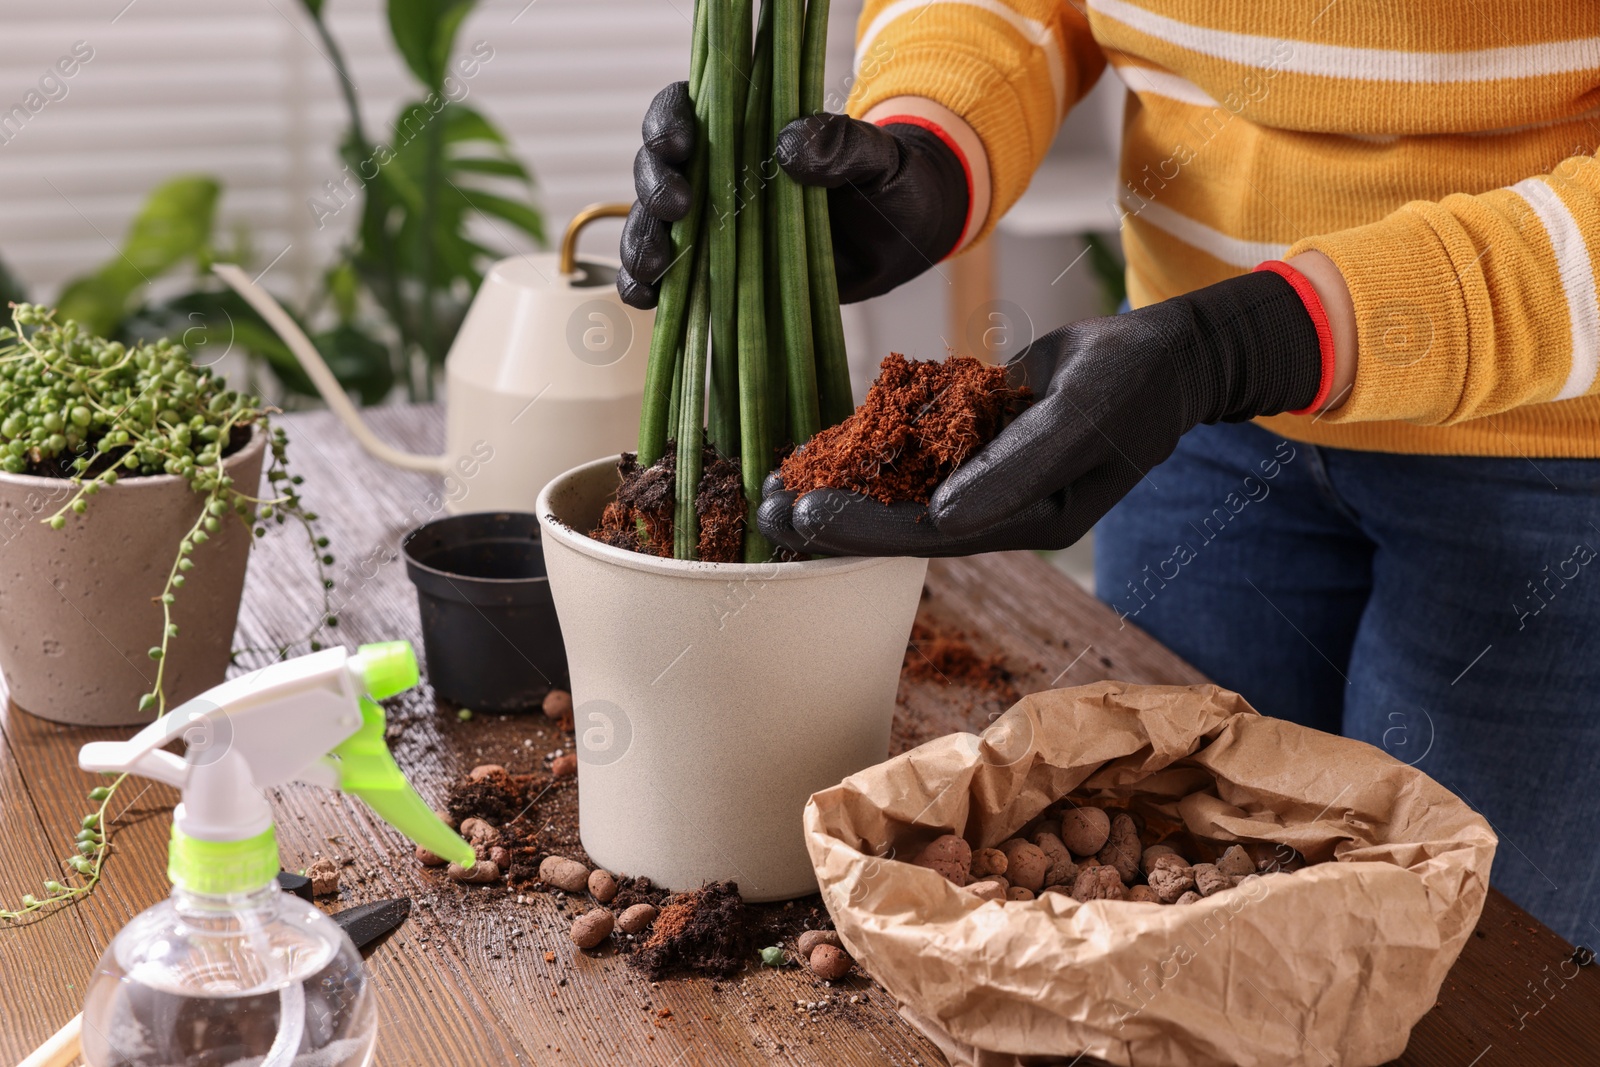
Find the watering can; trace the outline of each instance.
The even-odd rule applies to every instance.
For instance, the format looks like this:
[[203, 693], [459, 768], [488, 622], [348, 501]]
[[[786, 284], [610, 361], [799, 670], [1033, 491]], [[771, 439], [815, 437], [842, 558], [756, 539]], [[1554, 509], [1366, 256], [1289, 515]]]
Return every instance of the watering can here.
[[445, 476], [445, 507], [449, 512], [533, 511], [540, 488], [566, 470], [631, 445], [637, 433], [653, 313], [625, 306], [615, 290], [616, 262], [576, 258], [576, 243], [581, 230], [595, 219], [626, 216], [628, 205], [595, 204], [578, 213], [567, 227], [558, 253], [525, 254], [504, 259], [491, 266], [464, 319], [446, 360], [447, 430], [443, 455], [419, 455], [400, 450], [379, 439], [366, 425], [309, 338], [267, 292], [236, 265], [218, 264], [212, 268], [264, 318], [293, 352], [328, 405], [371, 455], [399, 468]]

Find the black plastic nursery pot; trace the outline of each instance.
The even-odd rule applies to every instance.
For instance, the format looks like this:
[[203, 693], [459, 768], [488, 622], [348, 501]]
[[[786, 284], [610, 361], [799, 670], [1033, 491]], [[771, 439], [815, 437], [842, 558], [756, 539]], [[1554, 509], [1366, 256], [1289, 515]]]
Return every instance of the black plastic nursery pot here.
[[429, 523], [409, 533], [403, 544], [408, 574], [417, 590], [428, 678], [436, 695], [463, 707], [488, 711], [517, 711], [538, 707], [549, 689], [569, 687], [567, 658], [547, 576], [538, 520], [529, 512], [486, 512], [453, 516]]

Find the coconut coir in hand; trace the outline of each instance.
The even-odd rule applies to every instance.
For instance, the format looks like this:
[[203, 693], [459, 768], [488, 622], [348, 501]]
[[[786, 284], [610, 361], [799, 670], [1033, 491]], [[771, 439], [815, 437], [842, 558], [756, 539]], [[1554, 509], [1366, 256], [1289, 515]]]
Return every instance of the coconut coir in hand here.
[[1022, 409], [1029, 391], [1008, 385], [1003, 367], [987, 365], [971, 357], [953, 355], [941, 362], [911, 361], [894, 352], [881, 362], [880, 372], [861, 407], [844, 422], [820, 432], [783, 462], [780, 471], [785, 488], [800, 496], [816, 488], [827, 487], [864, 494], [885, 503], [909, 500], [927, 504], [936, 486], [974, 452], [998, 434], [1009, 417]]

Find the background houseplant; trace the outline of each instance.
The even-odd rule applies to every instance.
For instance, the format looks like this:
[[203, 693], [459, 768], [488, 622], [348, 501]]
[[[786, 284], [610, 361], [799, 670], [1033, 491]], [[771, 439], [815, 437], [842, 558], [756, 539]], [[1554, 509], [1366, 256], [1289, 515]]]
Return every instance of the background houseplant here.
[[[270, 523], [300, 523], [316, 557], [324, 591], [332, 585], [322, 568], [332, 562], [287, 468], [287, 440], [258, 399], [235, 392], [169, 340], [131, 346], [100, 338], [44, 308], [17, 304], [10, 329], [0, 331], [0, 512], [6, 517], [5, 569], [0, 575], [0, 663], [12, 698], [25, 709], [59, 721], [102, 725], [148, 721], [223, 679], [229, 659], [249, 543]], [[108, 842], [104, 811], [115, 782], [91, 797], [101, 805], [85, 821], [76, 854], [64, 862], [82, 879], [72, 886], [51, 878], [44, 893], [1, 915], [13, 919], [87, 891], [98, 879]], [[334, 624], [324, 599], [317, 626]], [[267, 495], [259, 495], [264, 461]]]
[[[391, 124], [374, 135], [321, 0], [300, 0], [335, 76], [347, 123], [338, 150], [344, 168], [311, 210], [356, 217], [357, 227], [321, 276], [319, 291], [296, 315], [342, 385], [368, 403], [379, 403], [398, 386], [411, 401], [433, 398], [434, 380], [488, 264], [500, 256], [473, 237], [474, 223], [544, 242], [543, 218], [531, 201], [533, 174], [513, 155], [507, 137], [482, 113], [455, 98], [481, 59], [472, 50], [456, 58], [457, 33], [476, 0], [388, 0], [387, 21], [394, 46], [418, 84], [418, 96], [401, 104]], [[96, 269], [67, 283], [57, 301], [60, 312], [102, 335], [127, 342], [164, 336], [178, 339], [204, 361], [231, 351], [248, 354], [256, 367], [267, 368], [288, 395], [315, 397], [317, 391], [290, 351], [243, 300], [209, 276], [211, 261], [251, 262], [248, 234], [236, 233], [220, 248], [213, 233], [222, 184], [203, 174], [170, 178], [152, 191], [126, 233], [121, 249]], [[188, 269], [188, 286], [172, 295], [150, 300], [148, 282]]]

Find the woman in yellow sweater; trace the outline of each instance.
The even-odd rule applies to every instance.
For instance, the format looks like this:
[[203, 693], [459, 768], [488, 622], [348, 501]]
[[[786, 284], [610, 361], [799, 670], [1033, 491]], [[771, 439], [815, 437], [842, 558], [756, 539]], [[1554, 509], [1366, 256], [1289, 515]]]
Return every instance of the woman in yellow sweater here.
[[[1014, 365], [1040, 398], [1005, 433], [943, 484], [928, 508], [888, 507], [824, 489], [797, 502], [774, 483], [760, 515], [771, 536], [814, 552], [935, 555], [1067, 545], [1097, 523], [1097, 585], [1103, 599], [1265, 712], [1367, 740], [1424, 769], [1480, 810], [1502, 834], [1494, 881], [1569, 940], [1600, 938], [1600, 853], [1573, 846], [1600, 826], [1600, 384], [1600, 6], [1586, 0], [1532, 0], [1514, 7], [1463, 0], [1088, 0], [1085, 12], [1062, 0], [867, 0], [848, 114], [810, 116], [782, 131], [778, 160], [800, 181], [828, 186], [842, 295], [856, 300], [883, 293], [984, 236], [1024, 190], [1067, 113], [1109, 65], [1129, 88], [1119, 216], [1132, 312], [1066, 326], [1035, 341]], [[682, 88], [669, 88], [652, 105], [635, 174], [641, 198], [624, 238], [624, 298], [648, 305], [662, 268], [664, 221], [682, 213], [681, 162], [694, 135]]]

